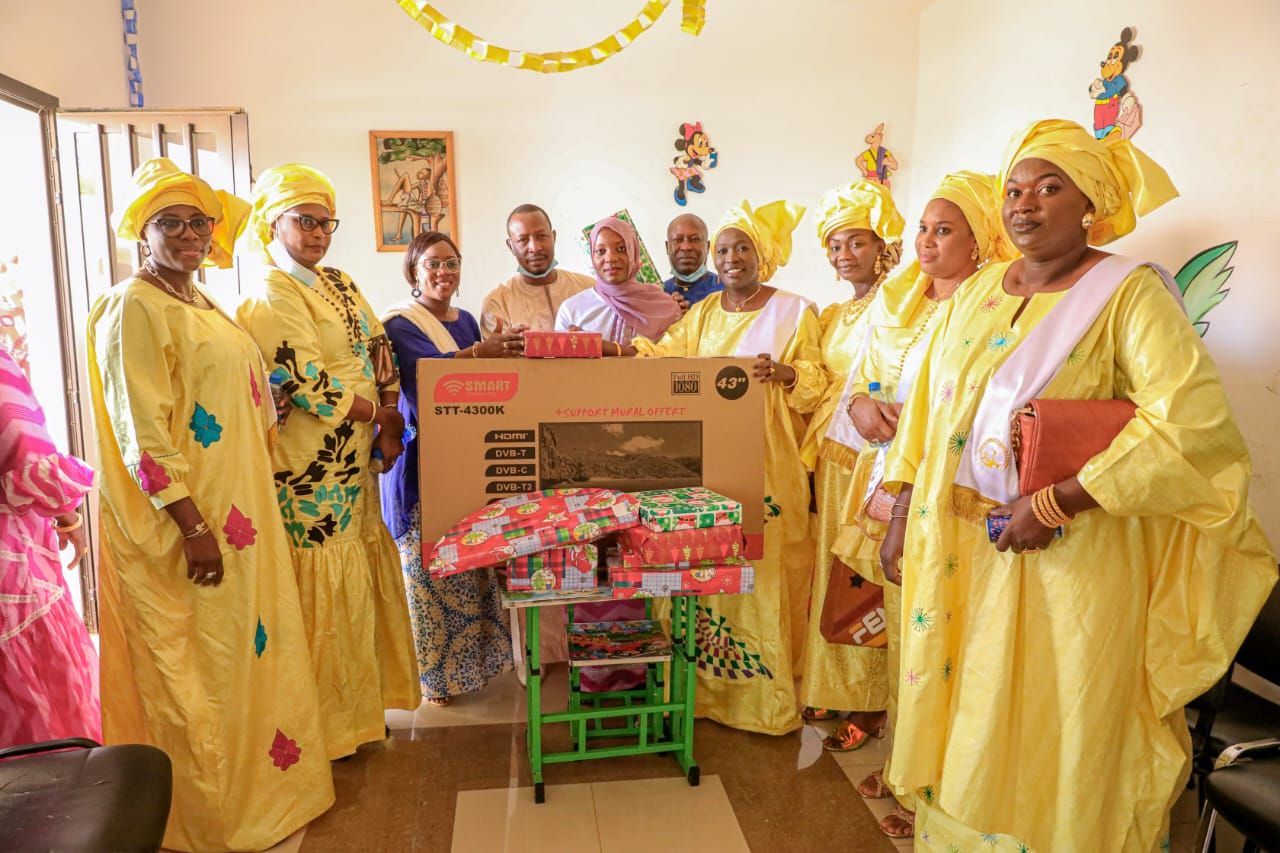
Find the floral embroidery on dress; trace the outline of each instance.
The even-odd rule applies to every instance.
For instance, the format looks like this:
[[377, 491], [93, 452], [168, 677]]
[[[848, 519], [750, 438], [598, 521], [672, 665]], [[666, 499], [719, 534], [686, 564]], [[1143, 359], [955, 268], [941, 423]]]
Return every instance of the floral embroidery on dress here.
[[960, 566], [958, 556], [953, 553], [949, 553], [945, 558], [943, 566], [944, 575], [949, 578], [954, 576], [958, 571]]
[[969, 432], [966, 430], [959, 430], [952, 434], [948, 440], [948, 451], [954, 455], [959, 456], [963, 451], [969, 439]]
[[1000, 306], [1004, 300], [1003, 294], [994, 294], [981, 301], [980, 310], [985, 313], [990, 313]]
[[920, 792], [922, 797], [926, 803], [932, 805], [935, 798], [935, 794], [933, 786], [924, 786]]
[[255, 369], [252, 365], [249, 369], [249, 379], [252, 398], [256, 407], [261, 407], [261, 394], [258, 383]]
[[910, 623], [913, 630], [919, 633], [929, 630], [933, 625], [934, 620], [931, 614], [923, 608], [914, 608], [910, 617]]
[[1009, 348], [1013, 343], [1016, 337], [1013, 330], [1011, 329], [1001, 332], [995, 333], [989, 338], [987, 346], [991, 352], [1002, 352]]
[[253, 526], [251, 520], [242, 513], [236, 506], [232, 505], [223, 529], [227, 542], [233, 546], [239, 551], [254, 544], [256, 540], [257, 531]]
[[1079, 363], [1083, 360], [1084, 354], [1083, 350], [1077, 345], [1068, 356], [1067, 360], [1068, 364], [1075, 365]]
[[217, 421], [216, 417], [205, 409], [201, 404], [196, 403], [189, 426], [196, 440], [206, 449], [220, 440], [223, 428]]
[[944, 682], [949, 680], [954, 671], [954, 664], [951, 658], [949, 657], [945, 659], [942, 669], [942, 677]]
[[277, 729], [273, 742], [269, 750], [269, 754], [274, 765], [282, 771], [286, 771], [290, 767], [300, 761], [301, 749], [295, 740], [287, 737], [281, 730]]
[[141, 488], [149, 495], [155, 495], [171, 485], [171, 480], [167, 472], [145, 450], [141, 455], [137, 471], [137, 477]]
[[919, 684], [921, 677], [912, 669], [908, 669], [905, 673], [903, 677], [908, 685], [913, 686]]
[[953, 402], [956, 388], [954, 381], [948, 380], [943, 385], [939, 393], [939, 402], [943, 404], [949, 404]]
[[998, 846], [998, 834], [982, 833], [981, 838], [984, 842], [993, 847]]

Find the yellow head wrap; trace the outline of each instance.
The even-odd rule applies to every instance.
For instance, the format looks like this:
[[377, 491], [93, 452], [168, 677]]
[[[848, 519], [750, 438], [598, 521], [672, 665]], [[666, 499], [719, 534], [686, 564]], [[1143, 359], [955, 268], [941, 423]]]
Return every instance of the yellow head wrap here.
[[958, 171], [946, 175], [929, 200], [942, 199], [953, 203], [960, 209], [976, 238], [979, 254], [979, 260], [983, 263], [1005, 261], [1016, 257], [1017, 253], [1006, 238], [1001, 221], [1001, 195], [997, 191], [995, 176], [968, 171]]
[[[946, 175], [928, 200], [942, 199], [952, 202], [961, 210], [977, 241], [980, 262], [985, 263], [1012, 260], [1018, 253], [1007, 240], [1000, 220], [1001, 202], [994, 176], [968, 171], [958, 171]], [[913, 261], [903, 272], [883, 284], [876, 323], [889, 326], [904, 326], [909, 323], [926, 297], [932, 278], [921, 270], [918, 261]]]
[[870, 230], [886, 242], [900, 241], [905, 221], [898, 211], [888, 188], [876, 182], [859, 179], [847, 185], [827, 191], [820, 200], [817, 213], [817, 230], [820, 243], [825, 251], [827, 241], [832, 234], [842, 229], [851, 228]]
[[281, 214], [294, 207], [305, 204], [320, 204], [328, 210], [331, 217], [336, 215], [336, 194], [332, 183], [326, 175], [316, 169], [302, 164], [290, 163], [268, 169], [261, 173], [255, 183], [252, 198], [253, 211], [249, 231], [255, 247], [263, 251], [272, 240], [270, 227]]
[[780, 267], [788, 262], [792, 249], [792, 233], [805, 211], [805, 207], [783, 200], [776, 201], [754, 210], [745, 199], [740, 206], [731, 207], [722, 218], [712, 237], [712, 245], [721, 233], [731, 227], [745, 232], [755, 248], [759, 259], [759, 281], [766, 284]]
[[155, 158], [142, 163], [133, 173], [134, 195], [127, 205], [115, 214], [117, 236], [125, 240], [140, 241], [144, 227], [156, 214], [166, 208], [177, 205], [191, 205], [216, 221], [212, 235], [210, 252], [204, 263], [228, 269], [233, 265], [233, 245], [244, 227], [250, 209], [248, 203], [226, 191], [216, 190], [200, 178], [182, 171], [169, 158]]
[[1134, 230], [1137, 219], [1176, 197], [1178, 193], [1164, 169], [1128, 141], [1114, 134], [1102, 143], [1077, 123], [1059, 119], [1046, 119], [1034, 123], [1015, 135], [1007, 148], [998, 184], [1002, 191], [1012, 169], [1021, 161], [1032, 158], [1043, 159], [1061, 168], [1075, 185], [1092, 201], [1095, 209], [1093, 226], [1089, 229], [1088, 242], [1093, 245], [1104, 245]]

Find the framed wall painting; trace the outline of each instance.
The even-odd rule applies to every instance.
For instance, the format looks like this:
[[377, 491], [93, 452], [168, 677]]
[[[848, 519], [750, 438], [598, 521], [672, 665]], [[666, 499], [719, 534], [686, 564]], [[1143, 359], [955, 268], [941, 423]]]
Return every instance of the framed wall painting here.
[[453, 133], [448, 131], [375, 131], [369, 133], [377, 250], [381, 252], [403, 252], [416, 234], [438, 229], [459, 243]]

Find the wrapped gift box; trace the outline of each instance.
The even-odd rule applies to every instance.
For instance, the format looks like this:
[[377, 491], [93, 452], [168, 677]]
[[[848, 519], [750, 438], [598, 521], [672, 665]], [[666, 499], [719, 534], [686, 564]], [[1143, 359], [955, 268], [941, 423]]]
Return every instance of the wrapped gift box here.
[[563, 547], [517, 558], [508, 562], [506, 587], [510, 591], [526, 591], [543, 592], [552, 590], [581, 591], [597, 588], [597, 548], [589, 544]]
[[524, 334], [524, 357], [529, 358], [601, 358], [603, 354], [602, 335], [593, 332], [541, 331], [528, 330]]
[[609, 582], [613, 598], [633, 598], [752, 593], [754, 589], [754, 567], [749, 564], [741, 564], [679, 569], [631, 569], [616, 565], [609, 566]]
[[430, 556], [427, 568], [433, 577], [448, 576], [459, 572], [502, 565], [515, 558], [545, 551], [558, 546], [590, 542], [612, 532], [634, 526], [638, 518], [638, 503], [628, 494], [604, 489], [586, 488], [582, 489], [555, 489], [516, 495], [496, 502], [467, 516], [456, 524], [438, 541]]
[[660, 567], [667, 568], [689, 568], [701, 566], [730, 565], [742, 562], [744, 555], [744, 541], [741, 525], [731, 525], [718, 527], [660, 532], [641, 526], [620, 531], [617, 535], [621, 565], [626, 568]]
[[650, 530], [664, 532], [741, 525], [742, 521], [742, 508], [740, 503], [703, 487], [685, 487], [633, 493], [639, 502], [639, 515], [641, 523]]

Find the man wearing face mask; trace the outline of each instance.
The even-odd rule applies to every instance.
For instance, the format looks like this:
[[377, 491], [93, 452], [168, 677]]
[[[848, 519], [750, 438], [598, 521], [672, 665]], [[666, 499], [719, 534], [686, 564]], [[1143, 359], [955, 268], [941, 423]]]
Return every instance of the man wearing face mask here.
[[556, 316], [561, 304], [570, 297], [595, 285], [592, 277], [557, 268], [555, 257], [556, 232], [552, 228], [548, 214], [541, 208], [532, 204], [522, 204], [512, 211], [507, 221], [508, 244], [517, 264], [517, 273], [487, 295], [482, 304], [481, 325], [487, 336], [518, 325], [541, 331], [554, 330]]
[[689, 307], [711, 294], [723, 290], [723, 285], [715, 273], [708, 270], [707, 265], [709, 246], [707, 225], [699, 216], [686, 213], [676, 217], [669, 225], [665, 244], [673, 274], [663, 285], [664, 291], [673, 296], [683, 312], [687, 312]]

